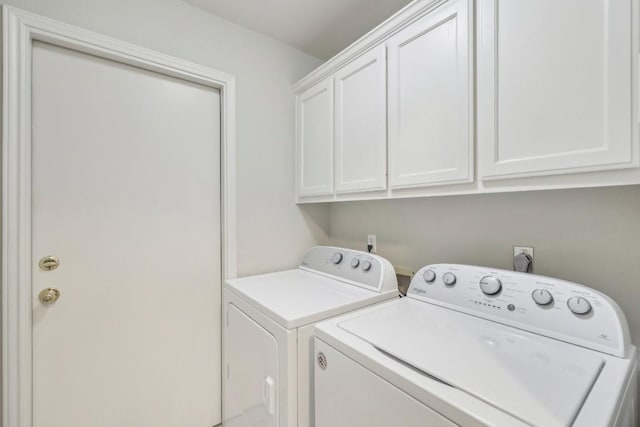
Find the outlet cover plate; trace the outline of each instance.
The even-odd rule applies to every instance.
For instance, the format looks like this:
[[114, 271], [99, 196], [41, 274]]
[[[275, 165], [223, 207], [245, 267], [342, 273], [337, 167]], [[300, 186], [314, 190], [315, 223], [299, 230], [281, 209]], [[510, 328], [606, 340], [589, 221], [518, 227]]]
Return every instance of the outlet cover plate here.
[[515, 256], [521, 253], [524, 253], [528, 255], [533, 259], [534, 257], [534, 249], [533, 247], [519, 246], [514, 246], [513, 249], [513, 255]]
[[367, 245], [371, 245], [372, 246], [371, 253], [377, 253], [377, 238], [375, 234], [369, 234], [367, 237]]
[[513, 246], [513, 269], [516, 271], [524, 271], [521, 266], [516, 267], [516, 264], [523, 261], [515, 257], [521, 254], [526, 254], [531, 259], [526, 272], [533, 273], [534, 269], [534, 247], [518, 246]]

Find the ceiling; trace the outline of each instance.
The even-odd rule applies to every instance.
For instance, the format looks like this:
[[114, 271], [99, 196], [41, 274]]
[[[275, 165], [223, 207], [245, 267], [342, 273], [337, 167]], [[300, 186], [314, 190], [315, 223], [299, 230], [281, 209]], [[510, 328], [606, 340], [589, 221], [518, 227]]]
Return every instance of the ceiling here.
[[189, 3], [239, 25], [246, 27], [294, 47], [322, 60], [327, 60], [343, 49], [410, 2], [412, 0], [184, 0]]

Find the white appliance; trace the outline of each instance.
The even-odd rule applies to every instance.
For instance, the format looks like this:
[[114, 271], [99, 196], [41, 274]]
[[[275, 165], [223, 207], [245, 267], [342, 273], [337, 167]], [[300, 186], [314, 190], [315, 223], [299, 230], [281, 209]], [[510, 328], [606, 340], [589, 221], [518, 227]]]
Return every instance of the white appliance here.
[[298, 269], [230, 280], [226, 282], [223, 294], [224, 315], [223, 342], [224, 425], [228, 427], [288, 427], [312, 425], [313, 413], [311, 406], [313, 389], [313, 326], [315, 322], [398, 297], [397, 281], [392, 265], [384, 258], [368, 253], [333, 247], [314, 247], [307, 252]]
[[407, 297], [319, 323], [315, 329], [315, 427], [359, 427], [481, 425], [500, 426], [636, 426], [637, 370], [636, 348], [631, 345], [626, 320], [618, 305], [602, 293], [571, 282], [535, 275], [475, 266], [437, 264], [422, 268], [412, 280]]

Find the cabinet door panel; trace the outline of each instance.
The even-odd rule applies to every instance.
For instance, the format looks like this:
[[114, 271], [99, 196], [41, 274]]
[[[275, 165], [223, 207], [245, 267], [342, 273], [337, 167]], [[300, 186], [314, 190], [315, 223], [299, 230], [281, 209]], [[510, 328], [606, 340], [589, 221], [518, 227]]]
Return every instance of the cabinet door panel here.
[[415, 187], [448, 183], [469, 182], [473, 180], [473, 105], [471, 95], [473, 90], [472, 59], [469, 40], [472, 33], [467, 0], [458, 0], [445, 4], [391, 38], [387, 43], [389, 58], [388, 68], [389, 78], [389, 136], [390, 188]]
[[298, 196], [304, 196], [329, 195], [333, 193], [333, 79], [328, 79], [312, 87], [297, 97], [297, 166]]
[[386, 69], [385, 46], [380, 46], [355, 60], [337, 72], [335, 76], [335, 161], [335, 187], [337, 193], [342, 192], [381, 190], [386, 189]]
[[478, 49], [478, 120], [481, 177], [485, 179], [556, 174], [633, 166], [632, 145], [632, 109], [631, 0], [537, 0], [517, 1], [481, 0], [478, 7], [479, 38]]

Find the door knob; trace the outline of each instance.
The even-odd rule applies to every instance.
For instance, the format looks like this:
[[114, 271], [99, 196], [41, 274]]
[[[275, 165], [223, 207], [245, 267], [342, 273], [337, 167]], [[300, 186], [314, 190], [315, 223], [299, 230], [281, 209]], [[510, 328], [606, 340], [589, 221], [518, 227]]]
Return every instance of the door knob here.
[[52, 288], [44, 288], [39, 294], [39, 300], [44, 304], [48, 304], [46, 305], [52, 304], [58, 300], [60, 296], [60, 292], [58, 289]]

